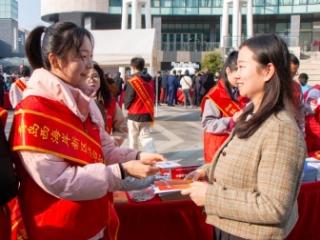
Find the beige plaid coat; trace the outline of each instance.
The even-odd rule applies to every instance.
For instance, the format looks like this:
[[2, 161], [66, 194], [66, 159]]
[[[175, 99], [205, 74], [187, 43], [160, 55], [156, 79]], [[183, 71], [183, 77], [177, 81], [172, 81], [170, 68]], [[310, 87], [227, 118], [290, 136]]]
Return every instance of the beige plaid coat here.
[[252, 136], [246, 139], [240, 139], [232, 134], [226, 142], [217, 153], [212, 164], [205, 166], [210, 183], [206, 196], [205, 209], [207, 216], [207, 222], [231, 234], [248, 239], [284, 239], [293, 228], [298, 218], [297, 205], [297, 199], [306, 151], [304, 139], [296, 123], [285, 110], [275, 115], [270, 116]]

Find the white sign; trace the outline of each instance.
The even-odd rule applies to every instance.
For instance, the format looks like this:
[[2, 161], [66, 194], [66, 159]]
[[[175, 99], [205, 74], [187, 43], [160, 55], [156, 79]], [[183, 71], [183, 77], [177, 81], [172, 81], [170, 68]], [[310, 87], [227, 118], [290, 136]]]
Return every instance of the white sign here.
[[198, 69], [200, 68], [199, 64], [190, 62], [171, 62], [171, 66], [174, 68], [191, 68]]

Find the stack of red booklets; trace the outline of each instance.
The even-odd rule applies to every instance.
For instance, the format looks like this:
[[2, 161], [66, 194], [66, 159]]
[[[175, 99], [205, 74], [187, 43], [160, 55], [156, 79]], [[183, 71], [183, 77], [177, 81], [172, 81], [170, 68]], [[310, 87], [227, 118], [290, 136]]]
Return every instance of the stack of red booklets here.
[[155, 187], [155, 192], [158, 193], [163, 192], [180, 191], [183, 189], [189, 188], [191, 183], [192, 183], [192, 180], [176, 179], [171, 179], [169, 180], [165, 180], [157, 181], [154, 183]]

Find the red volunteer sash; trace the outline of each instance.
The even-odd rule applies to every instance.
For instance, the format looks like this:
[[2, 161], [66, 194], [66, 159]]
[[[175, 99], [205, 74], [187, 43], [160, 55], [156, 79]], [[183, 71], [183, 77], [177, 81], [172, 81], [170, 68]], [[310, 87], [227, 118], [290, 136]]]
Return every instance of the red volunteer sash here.
[[[221, 97], [221, 92], [220, 88], [217, 87], [213, 89], [213, 90], [209, 95], [208, 93], [208, 98], [216, 105], [223, 114], [223, 115], [227, 117], [231, 117], [237, 112], [241, 110], [241, 108], [229, 97]], [[222, 84], [222, 80], [221, 82], [220, 80], [218, 84]]]
[[73, 125], [74, 120], [73, 116], [64, 115], [63, 120], [42, 112], [38, 112], [26, 109], [19, 109], [15, 114], [14, 125], [18, 127], [18, 131], [14, 131], [13, 143], [13, 151], [19, 151], [24, 150], [52, 154], [78, 164], [85, 165], [91, 163], [96, 163], [103, 162], [101, 147], [99, 143], [97, 142], [82, 130]]
[[23, 92], [26, 88], [27, 87], [25, 83], [20, 79], [17, 79], [15, 82], [17, 87]]
[[140, 78], [136, 76], [135, 76], [129, 80], [129, 82], [133, 87], [137, 94], [144, 104], [148, 112], [151, 116], [153, 119], [154, 113], [154, 108], [153, 104], [152, 99], [148, 92], [144, 87]]
[[[15, 112], [14, 120], [12, 128], [11, 142], [13, 151], [19, 151], [23, 150], [32, 151], [50, 154], [60, 157], [74, 164], [81, 165], [104, 162], [101, 144], [87, 134], [82, 125], [80, 126], [79, 119], [71, 113], [66, 113], [65, 106], [55, 103], [54, 101], [43, 99], [43, 102], [49, 101], [52, 108], [63, 113], [63, 119], [55, 117], [51, 114], [45, 112], [49, 110], [36, 111], [29, 109], [25, 109], [21, 108]], [[112, 240], [116, 240], [119, 227], [119, 220], [112, 203], [113, 196], [111, 192], [107, 194], [108, 203], [108, 225], [104, 234], [104, 239]], [[14, 210], [12, 218], [12, 239], [27, 239], [25, 228], [22, 219], [20, 209], [18, 205], [18, 201], [15, 201], [12, 206]]]
[[111, 134], [113, 129], [113, 120], [116, 110], [116, 106], [117, 102], [116, 102], [115, 98], [112, 98], [110, 103], [107, 105], [105, 105], [106, 113], [106, 120], [105, 129], [108, 134]]

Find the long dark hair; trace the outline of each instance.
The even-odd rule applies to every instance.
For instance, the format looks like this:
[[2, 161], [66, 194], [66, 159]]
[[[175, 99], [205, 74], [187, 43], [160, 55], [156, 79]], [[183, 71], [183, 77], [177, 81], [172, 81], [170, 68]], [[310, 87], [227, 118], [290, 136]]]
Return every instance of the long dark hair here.
[[96, 63], [95, 64], [94, 62], [93, 67], [97, 72], [100, 79], [100, 87], [97, 92], [96, 94], [99, 101], [102, 101], [103, 105], [109, 105], [111, 101], [111, 94], [105, 78], [104, 72], [100, 66]]
[[40, 26], [37, 27], [30, 32], [26, 41], [25, 48], [27, 57], [33, 69], [40, 68], [51, 69], [50, 63], [48, 57], [49, 53], [54, 53], [60, 58], [65, 57], [67, 53], [71, 50], [75, 50], [76, 53], [79, 54], [80, 49], [86, 35], [90, 40], [93, 45], [93, 38], [89, 31], [82, 27], [80, 27], [73, 23], [69, 22], [58, 22], [48, 27]]
[[247, 115], [252, 114], [253, 104], [246, 108], [235, 128], [236, 135], [240, 138], [247, 138], [254, 134], [263, 122], [273, 114], [285, 109], [287, 109], [294, 116], [292, 101], [293, 103], [292, 93], [293, 83], [290, 74], [290, 55], [286, 43], [279, 37], [274, 34], [267, 34], [251, 38], [245, 41], [239, 48], [248, 47], [254, 54], [254, 60], [263, 67], [267, 66], [271, 62], [275, 68], [275, 72], [272, 78], [264, 84], [264, 95], [262, 99], [261, 104], [257, 112], [253, 114], [249, 120]]
[[236, 99], [235, 100], [232, 94], [232, 87], [228, 79], [226, 71], [227, 68], [230, 68], [231, 71], [236, 71], [237, 69], [237, 63], [238, 55], [238, 51], [232, 51], [228, 56], [221, 71], [221, 78], [224, 83], [226, 87], [229, 97], [235, 101], [239, 101]]

